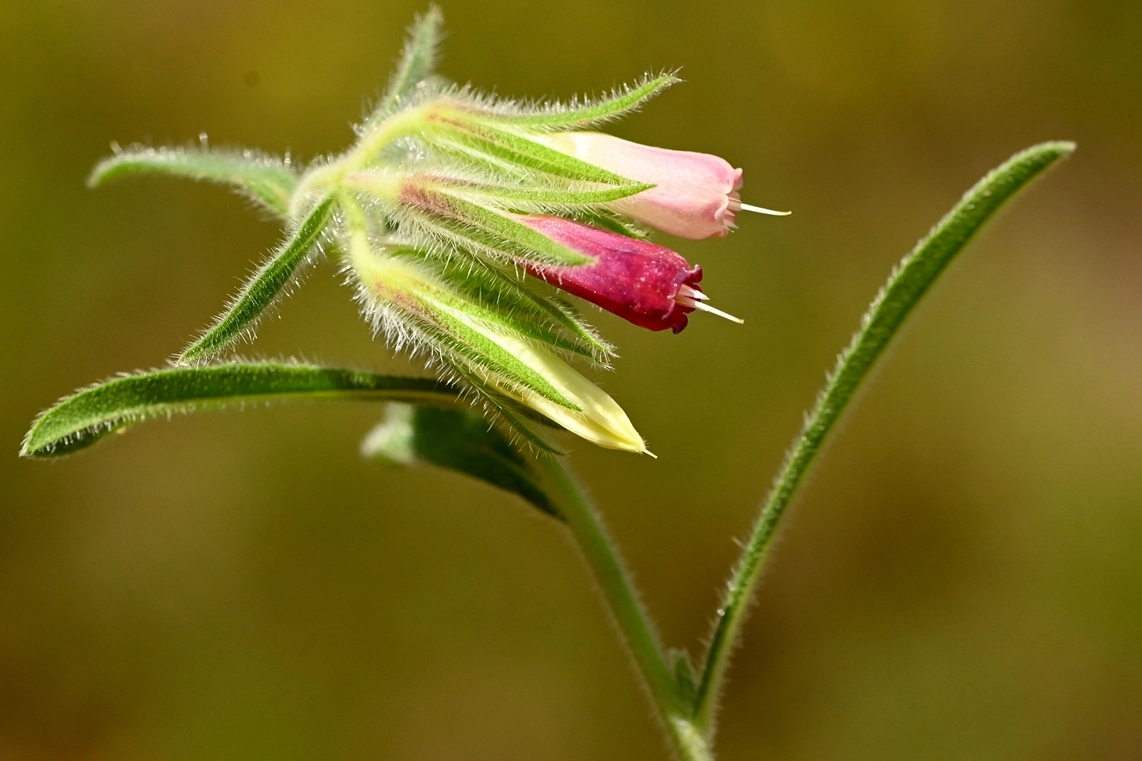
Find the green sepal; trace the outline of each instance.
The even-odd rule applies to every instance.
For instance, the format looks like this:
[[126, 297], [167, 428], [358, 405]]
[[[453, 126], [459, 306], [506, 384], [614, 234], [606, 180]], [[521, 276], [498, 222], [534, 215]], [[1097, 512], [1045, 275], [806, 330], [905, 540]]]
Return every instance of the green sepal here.
[[389, 250], [388, 255], [398, 257], [405, 256], [417, 261], [429, 255], [439, 261], [441, 278], [470, 301], [465, 310], [490, 321], [500, 323], [513, 330], [561, 352], [572, 354], [602, 365], [614, 356], [614, 347], [599, 337], [570, 304], [556, 297], [547, 297], [535, 292], [508, 273], [481, 259], [467, 258], [457, 261], [450, 256], [408, 248]]
[[530, 292], [504, 275], [488, 268], [479, 268], [466, 273], [454, 272], [452, 283], [472, 301], [462, 308], [473, 316], [501, 326], [560, 352], [572, 354], [602, 364], [614, 350], [578, 320], [568, 305], [560, 304]]
[[385, 94], [365, 123], [362, 129], [363, 133], [370, 131], [399, 106], [401, 101], [409, 97], [419, 85], [433, 74], [444, 16], [435, 4], [422, 16], [417, 18], [413, 25], [409, 28], [403, 53]]
[[383, 421], [366, 436], [361, 449], [367, 457], [405, 465], [426, 464], [463, 474], [517, 495], [547, 515], [563, 520], [552, 501], [540, 486], [541, 480], [533, 471], [527, 458], [498, 430], [482, 417], [466, 410], [404, 404], [389, 404]]
[[[483, 332], [472, 327], [464, 321], [440, 308], [439, 304], [432, 307], [431, 319], [435, 324], [439, 342], [450, 350], [447, 356], [461, 356], [474, 368], [479, 368], [512, 384], [529, 389], [552, 402], [571, 410], [582, 411], [580, 407], [566, 397], [534, 370]], [[479, 316], [472, 319], [487, 323], [489, 331], [506, 330]], [[467, 314], [472, 311], [470, 305], [458, 303], [451, 308]]]
[[584, 129], [619, 117], [639, 107], [646, 101], [680, 80], [672, 74], [665, 74], [653, 78], [647, 77], [638, 85], [625, 87], [615, 92], [611, 96], [595, 102], [563, 104], [555, 103], [526, 109], [519, 113], [508, 112], [492, 112], [488, 114], [489, 120], [514, 127], [563, 131]]
[[655, 184], [637, 183], [599, 189], [590, 189], [519, 185], [498, 185], [482, 183], [455, 182], [450, 189], [453, 193], [512, 203], [496, 203], [503, 208], [518, 208], [519, 204], [530, 204], [547, 209], [561, 209], [570, 211], [579, 206], [597, 205], [615, 202], [653, 188]]
[[[446, 311], [445, 306], [458, 311], [469, 311], [471, 305], [465, 304], [456, 296], [438, 290], [431, 293], [423, 292], [418, 294], [419, 311], [415, 311], [396, 301], [389, 302], [388, 307], [400, 312], [402, 321], [430, 346], [435, 359], [468, 384], [482, 400], [492, 406], [501, 418], [539, 450], [561, 454], [528, 428], [520, 419], [520, 415], [559, 427], [542, 414], [533, 411], [505, 396], [485, 379], [492, 376], [510, 386], [526, 388], [556, 404], [575, 411], [583, 411], [580, 407], [569, 400], [537, 373], [486, 335], [478, 331]], [[489, 324], [489, 330], [495, 330], [494, 324]], [[424, 296], [431, 296], [432, 304]]]
[[541, 424], [547, 427], [559, 430], [564, 430], [562, 426], [544, 415], [501, 394], [478, 376], [466, 369], [457, 367], [455, 371], [477, 393], [479, 397], [513, 432], [519, 436], [538, 452], [554, 456], [564, 456], [566, 453], [556, 448], [532, 430], [525, 420]]
[[472, 119], [472, 114], [459, 109], [453, 112], [450, 108], [444, 114], [427, 120], [421, 138], [445, 151], [455, 153], [476, 163], [501, 172], [506, 168], [517, 168], [526, 172], [541, 172], [571, 181], [626, 186], [637, 184], [632, 180], [544, 145], [523, 135]]
[[444, 187], [424, 185], [416, 191], [422, 205], [407, 204], [405, 208], [431, 231], [455, 243], [482, 248], [509, 260], [522, 259], [560, 266], [577, 266], [591, 263], [593, 259], [570, 249], [502, 213], [449, 192]]
[[268, 363], [235, 363], [195, 368], [167, 368], [117, 377], [76, 392], [42, 413], [31, 426], [19, 454], [30, 457], [53, 457], [85, 448], [112, 432], [153, 417], [168, 417], [202, 410], [289, 399], [393, 401], [455, 403], [460, 391], [453, 385], [435, 379], [386, 376], [350, 370], [299, 364]]
[[181, 177], [196, 180], [205, 180], [230, 186], [284, 220], [288, 218], [290, 199], [299, 181], [299, 177], [286, 161], [255, 151], [233, 151], [192, 148], [154, 148], [134, 146], [126, 150], [120, 151], [98, 163], [88, 178], [89, 187], [98, 187], [110, 180], [131, 175], [157, 174]]
[[317, 205], [292, 235], [258, 270], [247, 282], [228, 308], [202, 336], [181, 353], [179, 363], [199, 362], [211, 358], [252, 333], [258, 319], [294, 280], [303, 265], [319, 247], [318, 243], [331, 216], [334, 202], [330, 197]]

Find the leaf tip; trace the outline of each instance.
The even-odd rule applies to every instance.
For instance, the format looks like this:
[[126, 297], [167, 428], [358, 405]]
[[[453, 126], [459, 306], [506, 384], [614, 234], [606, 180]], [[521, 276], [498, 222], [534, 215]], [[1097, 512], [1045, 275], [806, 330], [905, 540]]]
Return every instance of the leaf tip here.
[[92, 169], [85, 181], [86, 187], [90, 189], [95, 189], [103, 185], [110, 175], [117, 158], [116, 156], [110, 156], [99, 161]]

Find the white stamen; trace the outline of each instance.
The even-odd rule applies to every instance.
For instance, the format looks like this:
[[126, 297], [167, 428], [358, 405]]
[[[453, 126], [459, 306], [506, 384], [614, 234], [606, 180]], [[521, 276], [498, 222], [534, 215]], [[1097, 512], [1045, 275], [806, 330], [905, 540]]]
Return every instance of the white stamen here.
[[787, 216], [791, 214], [791, 211], [778, 211], [766, 208], [751, 205], [739, 202], [739, 209], [755, 213], [774, 216]]
[[705, 301], [710, 298], [702, 292], [687, 285], [682, 284], [679, 288], [678, 295], [693, 299]]
[[674, 297], [674, 301], [683, 306], [711, 313], [742, 325], [744, 320], [717, 309], [707, 304], [684, 295], [680, 294]]

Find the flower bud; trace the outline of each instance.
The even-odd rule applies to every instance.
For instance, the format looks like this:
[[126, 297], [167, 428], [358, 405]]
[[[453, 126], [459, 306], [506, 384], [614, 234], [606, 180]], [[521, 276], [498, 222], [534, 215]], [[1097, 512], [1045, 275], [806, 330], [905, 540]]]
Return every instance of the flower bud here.
[[352, 266], [360, 284], [362, 298], [378, 326], [398, 343], [428, 349], [435, 358], [471, 382], [476, 390], [491, 397], [505, 397], [535, 410], [566, 429], [602, 447], [642, 453], [648, 450], [620, 405], [534, 336], [523, 333], [519, 321], [499, 312], [492, 300], [476, 299], [449, 281], [449, 275], [424, 261], [363, 248], [360, 239], [352, 247]]
[[725, 160], [713, 155], [646, 146], [601, 133], [591, 132], [566, 132], [547, 136], [546, 141], [553, 147], [579, 159], [601, 167], [631, 180], [651, 184], [655, 187], [609, 205], [612, 209], [662, 231], [685, 238], [701, 239], [713, 236], [724, 237], [734, 226], [735, 214], [741, 207], [738, 191], [742, 184], [742, 170], [734, 168]]
[[688, 323], [688, 314], [696, 309], [712, 312], [736, 321], [741, 321], [704, 304], [707, 298], [698, 284], [702, 278], [701, 267], [692, 266], [679, 254], [660, 245], [602, 230], [575, 221], [553, 216], [519, 216], [519, 221], [568, 248], [592, 259], [593, 263], [577, 266], [553, 266], [522, 259], [520, 263], [528, 273], [554, 286], [593, 303], [641, 327], [656, 331], [670, 328], [675, 333], [681, 332]]

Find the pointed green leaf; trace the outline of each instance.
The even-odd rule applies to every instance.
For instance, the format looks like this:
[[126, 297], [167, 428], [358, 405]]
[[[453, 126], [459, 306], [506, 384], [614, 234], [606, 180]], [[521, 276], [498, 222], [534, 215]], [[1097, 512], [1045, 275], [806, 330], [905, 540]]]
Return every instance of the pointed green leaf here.
[[905, 321], [946, 268], [958, 256], [1003, 206], [1056, 162], [1074, 152], [1073, 142], [1045, 142], [1017, 153], [976, 183], [947, 215], [928, 233], [891, 273], [887, 282], [871, 303], [849, 345], [843, 350], [812, 411], [807, 415], [766, 498], [719, 608], [694, 702], [694, 721], [698, 730], [707, 734], [712, 727], [718, 694], [753, 591], [763, 569], [775, 533], [812, 464], [847, 407]]
[[362, 445], [362, 451], [368, 457], [386, 460], [404, 465], [427, 464], [466, 475], [517, 495], [548, 515], [562, 520], [553, 502], [541, 487], [539, 477], [532, 470], [526, 457], [499, 431], [480, 416], [465, 410], [403, 404], [388, 404], [384, 421], [369, 433]]
[[434, 379], [385, 376], [349, 370], [298, 364], [264, 363], [235, 363], [197, 368], [172, 368], [126, 375], [94, 385], [60, 401], [37, 418], [22, 445], [21, 456], [48, 457], [65, 454], [88, 446], [110, 433], [149, 418], [185, 414], [204, 409], [240, 406], [252, 403], [303, 398], [312, 400], [425, 401], [450, 404], [459, 398], [456, 387]]
[[431, 6], [425, 14], [417, 19], [409, 30], [402, 56], [386, 93], [365, 124], [364, 132], [373, 128], [396, 108], [401, 100], [410, 95], [418, 85], [433, 74], [443, 21], [443, 14], [437, 6]]
[[616, 91], [610, 97], [594, 102], [564, 104], [554, 103], [521, 113], [495, 113], [490, 116], [498, 123], [537, 129], [578, 130], [617, 118], [639, 107], [646, 101], [680, 80], [671, 73], [652, 78], [646, 77], [641, 84]]
[[317, 248], [319, 240], [332, 213], [333, 199], [326, 199], [316, 207], [278, 251], [258, 269], [227, 309], [205, 333], [181, 354], [179, 363], [188, 363], [202, 361], [218, 354], [242, 338], [250, 335], [259, 317], [283, 292], [294, 279], [302, 266]]
[[456, 194], [487, 199], [501, 207], [512, 207], [522, 204], [549, 209], [560, 209], [573, 210], [576, 206], [605, 204], [620, 200], [655, 187], [653, 184], [639, 183], [599, 189], [590, 189], [519, 185], [499, 185], [472, 183], [457, 184], [453, 187]]
[[593, 259], [568, 248], [498, 211], [470, 201], [441, 189], [421, 187], [418, 192], [424, 205], [416, 207], [410, 206], [406, 209], [432, 232], [443, 235], [461, 246], [478, 246], [510, 259], [523, 259], [562, 266], [574, 266], [592, 263]]
[[97, 187], [112, 179], [130, 175], [160, 174], [229, 185], [283, 219], [288, 219], [290, 200], [299, 178], [287, 162], [255, 151], [216, 151], [194, 148], [152, 148], [134, 146], [124, 151], [120, 151], [98, 163], [87, 180], [90, 187]]
[[[430, 128], [419, 137], [446, 150], [450, 150], [494, 169], [506, 166], [541, 172], [573, 181], [625, 186], [637, 185], [634, 181], [549, 147], [522, 135], [472, 120], [470, 114], [461, 113], [454, 118], [441, 118], [430, 123]], [[492, 161], [481, 161], [481, 157], [490, 157]]]

